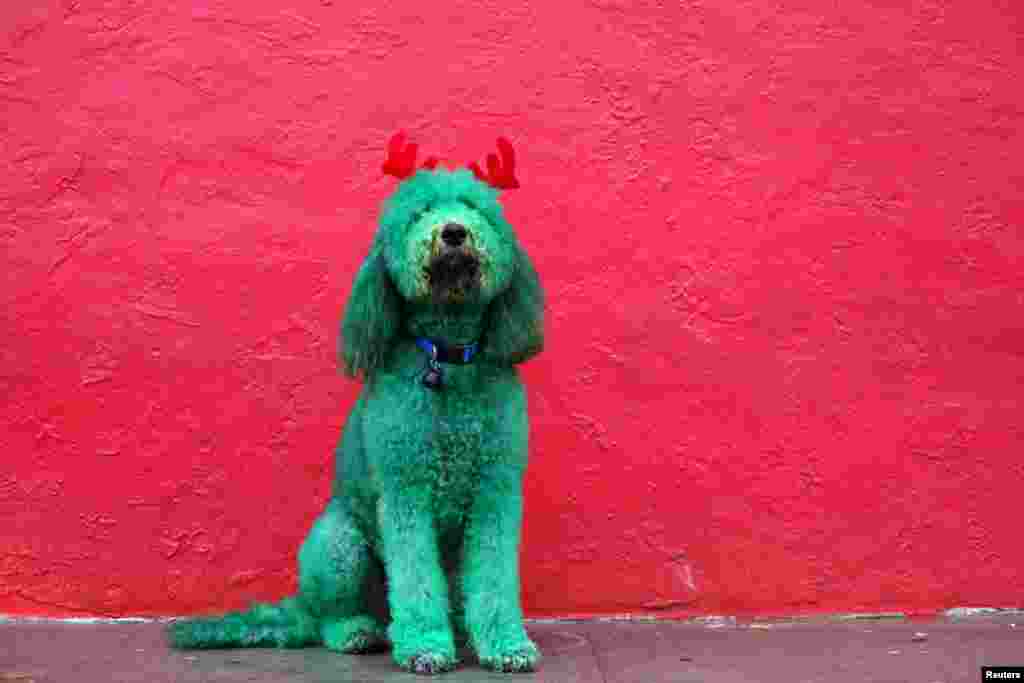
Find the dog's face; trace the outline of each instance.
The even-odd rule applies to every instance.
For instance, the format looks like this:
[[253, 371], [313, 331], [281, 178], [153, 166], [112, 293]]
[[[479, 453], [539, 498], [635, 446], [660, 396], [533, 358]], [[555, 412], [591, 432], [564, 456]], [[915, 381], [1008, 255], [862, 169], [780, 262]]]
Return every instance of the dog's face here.
[[516, 248], [514, 235], [503, 215], [494, 190], [475, 179], [469, 171], [423, 170], [403, 183], [387, 203], [381, 222], [384, 255], [390, 278], [405, 301], [456, 304], [487, 303], [508, 287], [515, 266]]
[[510, 142], [499, 137], [500, 160], [494, 154], [488, 156], [486, 175], [478, 166], [452, 171], [437, 168], [435, 164], [415, 170], [415, 146], [403, 147], [400, 134], [389, 143], [389, 157], [382, 169], [402, 181], [385, 202], [372, 248], [356, 275], [342, 324], [341, 357], [346, 374], [370, 376], [386, 360], [393, 341], [403, 326], [403, 315], [422, 305], [432, 317], [480, 311], [481, 361], [509, 367], [533, 357], [543, 349], [544, 294], [536, 270], [519, 243], [498, 202], [499, 189], [518, 188]]

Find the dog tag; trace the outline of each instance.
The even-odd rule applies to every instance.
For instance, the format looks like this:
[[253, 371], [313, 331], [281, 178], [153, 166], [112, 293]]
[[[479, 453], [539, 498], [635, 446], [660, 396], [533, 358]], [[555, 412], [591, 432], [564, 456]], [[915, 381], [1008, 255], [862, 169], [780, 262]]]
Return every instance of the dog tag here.
[[442, 375], [437, 370], [429, 369], [423, 374], [422, 382], [425, 386], [431, 389], [439, 389], [442, 385]]
[[437, 361], [431, 360], [426, 371], [424, 373], [422, 377], [422, 382], [424, 386], [435, 390], [441, 388], [443, 384], [443, 377], [441, 369]]

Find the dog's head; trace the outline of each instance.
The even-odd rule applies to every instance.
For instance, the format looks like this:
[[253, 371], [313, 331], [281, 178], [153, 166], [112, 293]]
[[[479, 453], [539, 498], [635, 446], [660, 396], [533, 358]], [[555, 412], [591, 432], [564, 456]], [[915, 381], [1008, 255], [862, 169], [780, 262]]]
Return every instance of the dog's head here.
[[377, 237], [388, 272], [403, 299], [410, 302], [465, 303], [490, 301], [508, 287], [516, 267], [518, 247], [512, 229], [503, 216], [496, 190], [476, 179], [469, 170], [427, 170], [423, 169], [402, 183], [388, 201], [383, 212]]
[[486, 307], [483, 358], [502, 363], [517, 363], [538, 353], [543, 345], [543, 297], [537, 275], [504, 215], [498, 199], [499, 190], [519, 187], [514, 174], [514, 155], [510, 143], [499, 138], [500, 161], [495, 154], [489, 155], [487, 174], [474, 163], [467, 169], [449, 170], [438, 167], [437, 159], [430, 158], [418, 170], [415, 166], [416, 144], [405, 145], [403, 133], [392, 138], [383, 171], [403, 180], [385, 203], [371, 251], [356, 277], [343, 323], [341, 352], [344, 368], [351, 375], [371, 372], [382, 359], [394, 337], [401, 331], [403, 302], [451, 307], [470, 306]]

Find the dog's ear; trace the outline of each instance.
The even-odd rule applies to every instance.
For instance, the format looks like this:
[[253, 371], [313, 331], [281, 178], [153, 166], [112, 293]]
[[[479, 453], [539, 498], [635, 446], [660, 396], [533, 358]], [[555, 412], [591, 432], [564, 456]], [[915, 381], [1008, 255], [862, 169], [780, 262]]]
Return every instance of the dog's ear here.
[[360, 267], [355, 279], [346, 308], [341, 328], [340, 353], [343, 368], [346, 374], [354, 377], [361, 371], [365, 377], [382, 361], [399, 329], [401, 322], [401, 298], [388, 275], [382, 249], [375, 247]]
[[543, 349], [544, 339], [543, 319], [544, 311], [544, 295], [537, 273], [527, 255], [517, 246], [517, 257], [512, 281], [508, 289], [493, 300], [488, 308], [481, 355], [486, 359], [504, 365], [510, 365], [522, 362], [538, 354]]

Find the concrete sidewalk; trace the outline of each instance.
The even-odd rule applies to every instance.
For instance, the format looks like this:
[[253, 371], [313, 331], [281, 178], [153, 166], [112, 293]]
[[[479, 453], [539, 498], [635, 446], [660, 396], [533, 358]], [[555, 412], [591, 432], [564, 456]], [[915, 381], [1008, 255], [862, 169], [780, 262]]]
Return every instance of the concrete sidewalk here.
[[[714, 618], [695, 623], [615, 621], [587, 622], [532, 622], [527, 626], [545, 656], [541, 669], [535, 674], [496, 674], [480, 669], [468, 654], [459, 669], [438, 678], [446, 683], [459, 681], [632, 682], [747, 682], [954, 683], [979, 681], [981, 665], [1024, 665], [1024, 613], [919, 621], [896, 619], [849, 619], [741, 622]], [[203, 681], [280, 683], [364, 681], [368, 682], [423, 681], [422, 677], [398, 671], [388, 655], [346, 656], [320, 649], [274, 650], [171, 651], [165, 644], [161, 623], [76, 623], [0, 621], [0, 683], [186, 683]]]

